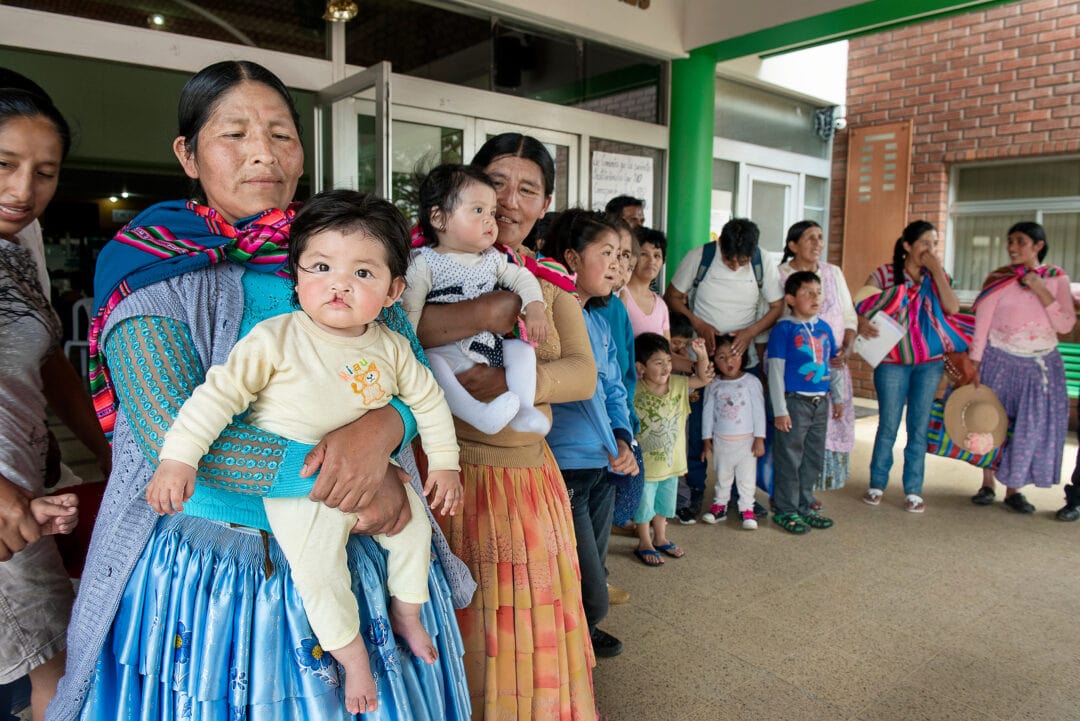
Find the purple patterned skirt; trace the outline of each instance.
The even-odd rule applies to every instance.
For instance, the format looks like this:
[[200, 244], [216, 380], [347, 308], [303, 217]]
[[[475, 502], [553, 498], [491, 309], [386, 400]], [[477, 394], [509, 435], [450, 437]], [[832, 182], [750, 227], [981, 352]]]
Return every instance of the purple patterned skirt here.
[[1008, 488], [1019, 488], [1031, 484], [1040, 487], [1049, 487], [1060, 483], [1063, 451], [1069, 418], [1069, 406], [1063, 362], [1057, 349], [1041, 357], [1024, 357], [1011, 354], [987, 345], [979, 370], [981, 382], [994, 390], [1002, 402], [1013, 428], [1013, 434], [1004, 447], [996, 471], [996, 478]]

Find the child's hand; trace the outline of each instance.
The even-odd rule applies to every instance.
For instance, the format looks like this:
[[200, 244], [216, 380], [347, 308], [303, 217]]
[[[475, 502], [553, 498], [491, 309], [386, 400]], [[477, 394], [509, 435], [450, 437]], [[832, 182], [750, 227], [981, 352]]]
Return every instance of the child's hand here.
[[443, 515], [455, 515], [463, 503], [463, 492], [458, 471], [444, 470], [429, 471], [423, 491], [425, 497], [430, 497], [433, 491], [435, 496], [430, 498], [429, 503], [432, 510]]
[[700, 458], [701, 462], [708, 462], [708, 456], [712, 455], [713, 452], [712, 441], [711, 439], [703, 439], [703, 449]]
[[184, 463], [173, 460], [162, 460], [152, 478], [146, 490], [146, 500], [159, 515], [167, 514], [171, 515], [183, 510], [183, 505], [193, 494], [195, 477], [196, 473], [194, 468]]
[[525, 307], [525, 323], [527, 335], [530, 342], [539, 344], [543, 342], [547, 339], [548, 331], [548, 324], [544, 304], [538, 301], [534, 301]]
[[610, 467], [613, 472], [625, 475], [637, 475], [639, 468], [636, 459], [632, 451], [625, 441], [617, 438], [617, 447], [619, 451], [618, 455], [614, 457], [609, 456], [609, 463]]
[[707, 349], [705, 339], [701, 337], [695, 337], [690, 342], [690, 348], [693, 350], [696, 357], [700, 358], [707, 355]]
[[760, 437], [755, 437], [752, 446], [752, 454], [757, 458], [763, 457], [765, 453], [765, 439]]
[[790, 432], [792, 427], [791, 419], [789, 415], [776, 417], [774, 421], [774, 425], [777, 430], [783, 432]]
[[66, 493], [35, 498], [30, 501], [30, 510], [34, 520], [38, 523], [42, 535], [68, 534], [75, 528], [78, 522], [78, 496], [72, 493]]
[[843, 404], [834, 404], [832, 412], [832, 419], [840, 419], [843, 414]]

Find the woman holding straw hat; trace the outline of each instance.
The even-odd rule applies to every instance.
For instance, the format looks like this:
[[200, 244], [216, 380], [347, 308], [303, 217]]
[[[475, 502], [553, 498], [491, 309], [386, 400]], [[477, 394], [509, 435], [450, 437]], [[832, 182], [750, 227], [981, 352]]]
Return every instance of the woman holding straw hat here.
[[1059, 483], [1069, 410], [1063, 362], [1057, 348], [1057, 335], [1071, 332], [1076, 320], [1068, 276], [1061, 267], [1043, 264], [1048, 250], [1045, 229], [1036, 222], [1020, 222], [1009, 228], [1007, 244], [1010, 263], [991, 272], [973, 306], [977, 320], [969, 357], [979, 366], [974, 383], [984, 383], [997, 393], [1013, 426], [1013, 435], [1005, 444], [995, 466], [984, 470], [983, 485], [971, 500], [978, 505], [992, 505], [995, 495], [995, 478], [1006, 486], [1004, 506], [1018, 513], [1033, 513], [1035, 509], [1019, 490], [1025, 486], [1049, 487]]

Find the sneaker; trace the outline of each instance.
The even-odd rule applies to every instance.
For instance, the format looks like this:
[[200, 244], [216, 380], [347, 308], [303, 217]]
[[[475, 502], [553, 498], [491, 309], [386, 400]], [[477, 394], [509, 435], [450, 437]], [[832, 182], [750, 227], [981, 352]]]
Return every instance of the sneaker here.
[[1057, 511], [1056, 517], [1059, 521], [1068, 522], [1073, 522], [1080, 519], [1080, 509], [1075, 506], [1067, 505]]
[[764, 518], [769, 515], [769, 511], [761, 504], [755, 500], [753, 508], [753, 511], [755, 518]]
[[694, 515], [689, 508], [680, 508], [676, 510], [676, 517], [680, 524], [685, 525], [694, 525], [696, 522]]
[[702, 490], [692, 490], [688, 507], [692, 515], [696, 516], [701, 513], [703, 501], [704, 491]]
[[591, 634], [591, 639], [595, 656], [603, 658], [607, 658], [619, 655], [622, 651], [622, 643], [617, 638], [596, 627]]
[[971, 497], [971, 503], [982, 506], [988, 506], [993, 504], [995, 497], [995, 492], [993, 488], [984, 486], [979, 488], [978, 492]]
[[1023, 514], [1030, 514], [1035, 512], [1035, 507], [1027, 501], [1023, 494], [1018, 492], [1011, 495], [1006, 496], [1003, 502], [1006, 507], [1013, 511]]
[[753, 510], [747, 509], [741, 513], [742, 519], [742, 528], [746, 530], [754, 530], [758, 528], [758, 524], [755, 518]]
[[712, 504], [708, 512], [703, 515], [702, 519], [705, 523], [712, 524], [716, 524], [725, 521], [727, 517], [726, 506], [716, 504]]
[[925, 510], [925, 503], [921, 496], [914, 494], [908, 494], [905, 498], [905, 510], [912, 513], [923, 513]]

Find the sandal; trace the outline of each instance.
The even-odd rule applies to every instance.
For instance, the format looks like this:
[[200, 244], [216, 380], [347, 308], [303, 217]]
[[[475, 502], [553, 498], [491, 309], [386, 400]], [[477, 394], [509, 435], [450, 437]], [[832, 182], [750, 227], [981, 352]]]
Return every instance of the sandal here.
[[774, 523], [790, 533], [797, 535], [801, 535], [807, 533], [811, 528], [804, 523], [802, 516], [797, 513], [789, 513], [787, 514], [774, 514], [773, 519]]
[[659, 566], [664, 564], [664, 561], [656, 550], [650, 549], [635, 549], [633, 552], [636, 557], [645, 565], [651, 567]]
[[680, 558], [684, 556], [685, 552], [671, 541], [666, 544], [654, 546], [656, 550], [663, 553], [672, 558]]
[[921, 513], [925, 511], [925, 504], [923, 500], [920, 496], [914, 494], [910, 494], [906, 496], [905, 510], [912, 513]]
[[805, 524], [815, 529], [824, 529], [831, 528], [834, 524], [833, 520], [826, 517], [815, 511], [811, 511], [810, 513], [802, 515], [802, 519]]
[[863, 502], [873, 506], [879, 506], [881, 503], [884, 491], [874, 488], [869, 488], [862, 498]]

